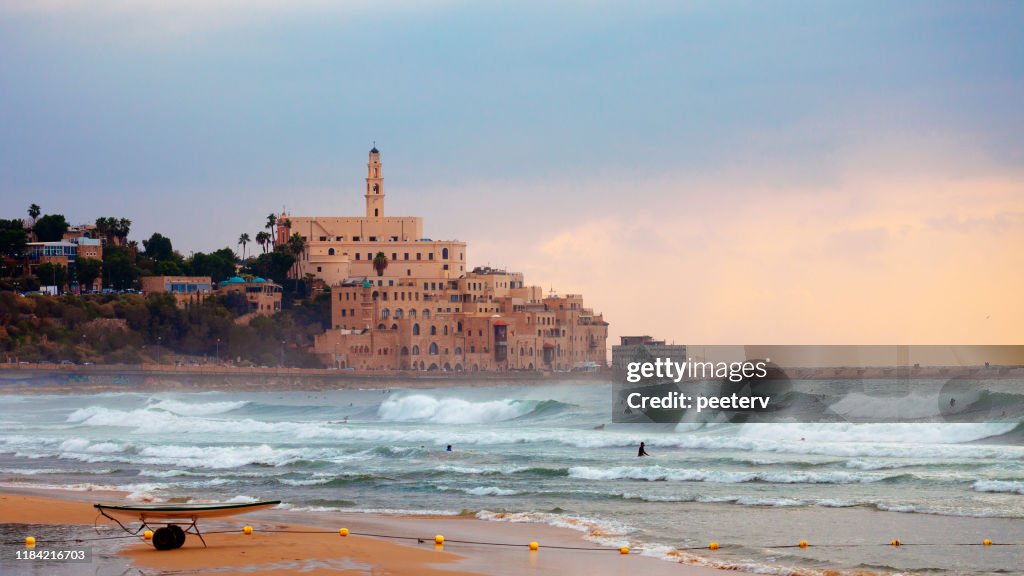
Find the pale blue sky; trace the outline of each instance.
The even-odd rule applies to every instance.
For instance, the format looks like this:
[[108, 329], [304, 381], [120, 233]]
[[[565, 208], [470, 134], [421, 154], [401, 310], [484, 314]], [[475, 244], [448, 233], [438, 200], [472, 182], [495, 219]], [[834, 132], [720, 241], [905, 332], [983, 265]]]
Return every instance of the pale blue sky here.
[[[0, 0], [0, 207], [5, 216], [23, 216], [30, 201], [82, 223], [109, 214], [134, 220], [133, 238], [168, 233], [182, 251], [232, 246], [241, 232], [256, 233], [270, 210], [336, 216], [361, 212], [366, 153], [375, 139], [383, 154], [390, 214], [423, 216], [430, 236], [468, 240], [473, 264], [495, 260], [530, 272], [531, 254], [498, 250], [501, 244], [540, 245], [575, 224], [638, 211], [648, 214], [668, 203], [689, 210], [756, 203], [810, 189], [832, 190], [858, 173], [900, 181], [924, 175], [948, 180], [1017, 178], [1024, 161], [1024, 2], [564, 2], [445, 2], [203, 1], [157, 2], [46, 0], [27, 4]], [[846, 187], [844, 205], [855, 209], [862, 201]]]

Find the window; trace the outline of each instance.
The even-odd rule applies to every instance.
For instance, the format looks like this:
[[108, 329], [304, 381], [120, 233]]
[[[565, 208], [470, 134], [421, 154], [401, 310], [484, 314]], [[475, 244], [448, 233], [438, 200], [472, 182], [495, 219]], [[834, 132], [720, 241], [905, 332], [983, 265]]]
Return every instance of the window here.
[[321, 266], [317, 266], [317, 272], [322, 272], [322, 268]]
[[[414, 323], [412, 329], [412, 333], [415, 337], [416, 336], [420, 334], [420, 326], [418, 323]], [[410, 313], [410, 317], [413, 318], [415, 317], [412, 311]]]
[[391, 260], [393, 261], [397, 260], [397, 253], [392, 253], [391, 256]]
[[[373, 259], [373, 254], [371, 253], [367, 253], [366, 261], [372, 261]], [[371, 241], [373, 240], [371, 236]]]
[[444, 270], [449, 270], [449, 266], [448, 264], [444, 264], [443, 267]]
[[408, 259], [409, 261], [409, 253], [404, 253], [404, 257], [403, 259], [407, 261]]
[[325, 236], [320, 236], [319, 239], [322, 243], [323, 242], [327, 241], [327, 237]]
[[332, 255], [331, 256], [335, 255], [335, 250], [334, 248], [330, 248], [328, 251], [328, 255]]
[[374, 208], [374, 216], [377, 217], [379, 216], [379, 209]]
[[434, 259], [434, 255], [433, 253], [429, 253], [428, 255], [428, 259], [431, 261], [435, 260]]
[[436, 326], [431, 326], [430, 329], [430, 335], [434, 336], [437, 335], [437, 330]]
[[354, 242], [359, 242], [361, 239], [361, 237], [359, 236], [354, 236], [353, 239]]
[[449, 256], [449, 249], [447, 248], [443, 248], [442, 251], [442, 259], [448, 260]]
[[355, 260], [358, 261], [361, 259], [361, 255], [360, 253], [356, 253], [355, 256]]
[[422, 255], [421, 253], [417, 253], [416, 256], [416, 260], [418, 261], [422, 260]]
[[377, 237], [375, 236], [370, 236], [369, 239], [370, 242], [375, 242], [377, 241]]
[[429, 355], [438, 355], [438, 347], [436, 343], [431, 343], [429, 347]]

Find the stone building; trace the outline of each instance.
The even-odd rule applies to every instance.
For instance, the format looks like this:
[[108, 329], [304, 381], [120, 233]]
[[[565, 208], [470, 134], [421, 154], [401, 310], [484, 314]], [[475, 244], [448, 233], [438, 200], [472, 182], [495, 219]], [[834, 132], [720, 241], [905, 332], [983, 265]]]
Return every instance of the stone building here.
[[[540, 287], [527, 285], [522, 274], [488, 267], [468, 268], [465, 243], [457, 240], [438, 241], [425, 237], [420, 217], [386, 217], [380, 153], [375, 147], [370, 151], [366, 184], [366, 213], [364, 217], [299, 217], [283, 214], [279, 219], [278, 244], [295, 232], [304, 237], [308, 246], [297, 267], [299, 276], [311, 273], [331, 286], [332, 327], [316, 339], [315, 352], [330, 366], [371, 370], [437, 370], [446, 371], [549, 370], [560, 371], [606, 366], [607, 322], [584, 305], [582, 295], [545, 295]], [[387, 260], [386, 266], [373, 265], [381, 252]]]

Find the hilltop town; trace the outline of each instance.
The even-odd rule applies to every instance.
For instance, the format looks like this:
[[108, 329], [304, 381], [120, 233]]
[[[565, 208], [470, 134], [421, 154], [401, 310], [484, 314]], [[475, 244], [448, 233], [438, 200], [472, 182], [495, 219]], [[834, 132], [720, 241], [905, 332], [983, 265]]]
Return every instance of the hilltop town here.
[[129, 239], [131, 220], [104, 216], [92, 224], [70, 225], [62, 214], [45, 214], [33, 203], [28, 219], [0, 220], [0, 351], [9, 363], [140, 364], [313, 367], [370, 371], [479, 372], [592, 370], [605, 367], [608, 323], [576, 294], [558, 295], [526, 282], [523, 273], [470, 265], [465, 241], [429, 239], [420, 217], [386, 215], [381, 155], [375, 146], [368, 154], [364, 216], [304, 216], [272, 213], [257, 234], [241, 233], [236, 250], [230, 247], [183, 257], [166, 236], [156, 232], [141, 243]]

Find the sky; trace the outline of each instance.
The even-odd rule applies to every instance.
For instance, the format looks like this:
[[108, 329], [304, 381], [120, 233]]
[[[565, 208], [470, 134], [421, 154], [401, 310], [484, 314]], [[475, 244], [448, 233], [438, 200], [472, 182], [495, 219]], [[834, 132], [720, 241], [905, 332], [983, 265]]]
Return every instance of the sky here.
[[261, 230], [267, 214], [285, 209], [296, 215], [361, 215], [368, 148], [381, 149], [389, 215], [422, 215], [428, 237], [467, 241], [470, 265], [495, 265], [525, 272], [528, 281], [562, 293], [579, 293], [611, 323], [610, 335], [646, 334], [688, 344], [1023, 344], [1024, 332], [1024, 4], [1018, 2], [487, 2], [253, 1], [0, 0], [0, 214], [23, 218], [30, 202], [82, 224], [103, 216], [129, 217], [137, 241], [161, 231], [182, 253], [236, 246], [238, 235]]

